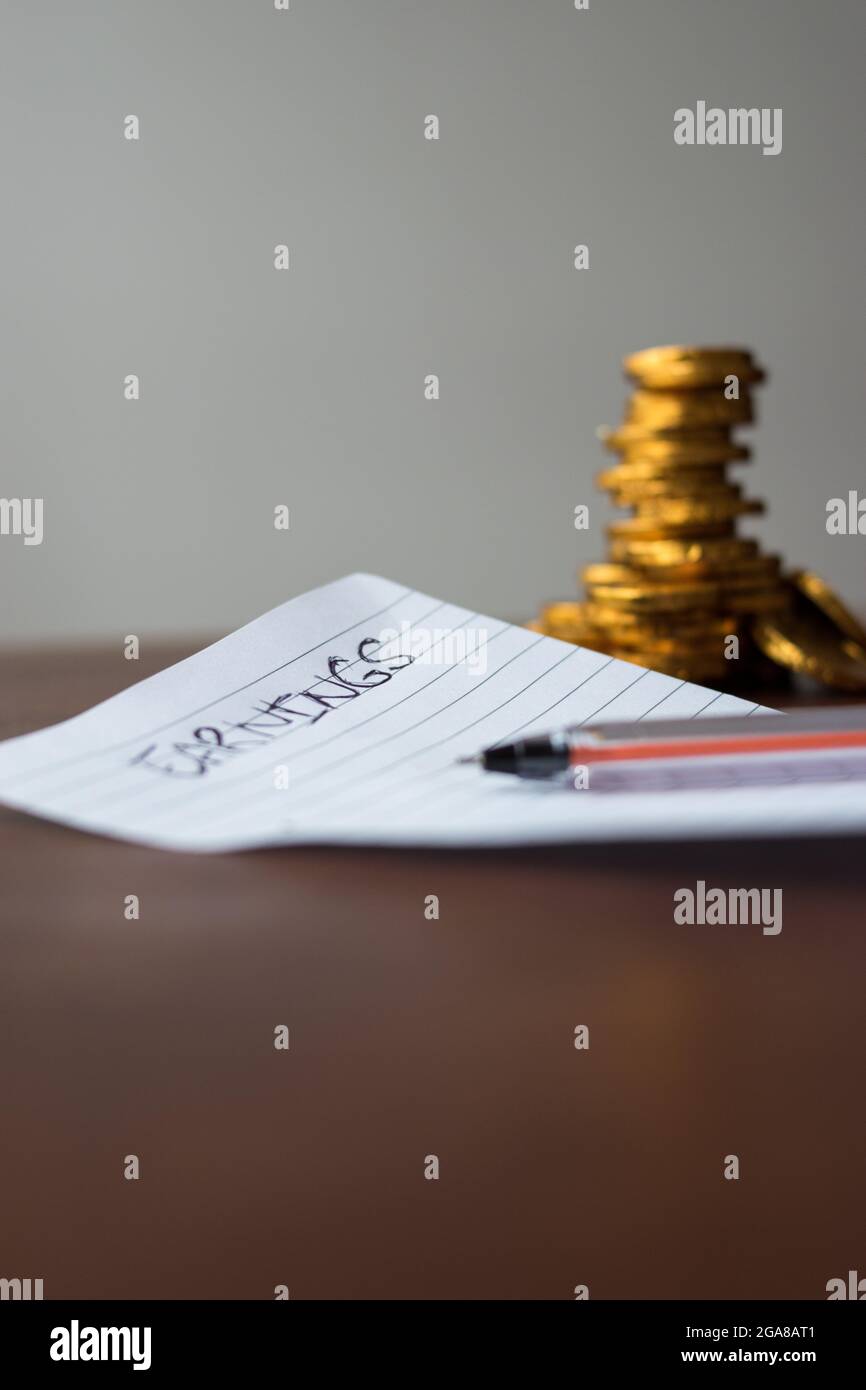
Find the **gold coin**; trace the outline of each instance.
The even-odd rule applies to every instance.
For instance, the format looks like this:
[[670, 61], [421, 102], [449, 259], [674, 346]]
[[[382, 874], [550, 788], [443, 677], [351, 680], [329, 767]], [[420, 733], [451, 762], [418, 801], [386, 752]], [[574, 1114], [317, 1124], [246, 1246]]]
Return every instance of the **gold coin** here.
[[536, 627], [546, 635], [583, 645], [589, 631], [589, 626], [585, 617], [583, 603], [571, 600], [559, 600], [543, 605]]
[[667, 612], [693, 608], [716, 607], [735, 614], [772, 611], [786, 607], [785, 590], [777, 584], [762, 585], [748, 580], [727, 580], [723, 583], [715, 581], [697, 580], [690, 583], [651, 583], [628, 584], [619, 582], [587, 584], [587, 589], [591, 602], [602, 606], [630, 608], [634, 611]]
[[725, 447], [706, 444], [702, 446], [690, 445], [685, 448], [672, 448], [668, 439], [663, 439], [664, 448], [658, 449], [651, 447], [649, 441], [615, 450], [623, 466], [651, 468], [652, 473], [692, 469], [715, 465], [746, 463], [752, 458], [751, 450], [732, 441]]
[[780, 582], [780, 562], [777, 556], [758, 556], [730, 561], [725, 564], [642, 565], [627, 555], [613, 556], [613, 559], [637, 572], [644, 581], [688, 584], [703, 581], [722, 583], [729, 579], [738, 583], [754, 586]]
[[665, 496], [702, 494], [732, 487], [739, 491], [739, 486], [726, 481], [725, 465], [714, 465], [648, 472], [622, 464], [596, 474], [595, 480], [600, 489], [631, 493], [637, 496]]
[[686, 584], [637, 581], [629, 584], [617, 579], [607, 583], [588, 581], [586, 587], [590, 604], [612, 609], [625, 608], [636, 613], [673, 611], [694, 608], [698, 606], [713, 607], [720, 599], [719, 585], [700, 582]]
[[722, 384], [727, 376], [736, 375], [740, 382], [755, 383], [763, 379], [764, 374], [747, 349], [725, 347], [707, 348], [684, 346], [666, 346], [643, 350], [626, 357], [623, 362], [624, 372], [645, 387], [655, 389], [679, 388], [686, 389]]
[[[712, 579], [703, 580], [684, 568], [673, 572], [669, 578], [628, 565], [606, 562], [589, 564], [582, 571], [582, 577], [589, 593], [599, 586], [618, 585], [652, 591], [656, 588], [685, 587], [693, 590], [704, 584], [711, 584], [716, 587], [727, 587], [734, 591], [763, 587], [760, 579], [773, 578], [772, 573], [756, 576], [748, 571], [739, 573], [733, 570], [726, 570], [723, 574]], [[586, 619], [585, 606], [581, 616]]]
[[575, 600], [555, 600], [542, 606], [540, 620], [545, 623], [568, 624], [580, 624], [585, 621], [584, 612], [584, 604]]
[[656, 512], [669, 514], [670, 508], [692, 506], [723, 509], [742, 499], [742, 491], [738, 485], [721, 482], [714, 485], [709, 482], [690, 486], [679, 484], [670, 485], [663, 480], [655, 483], [633, 484], [608, 489], [608, 496], [614, 506], [633, 509], [640, 514], [647, 514]]
[[705, 499], [696, 497], [651, 498], [634, 503], [637, 515], [634, 519], [666, 524], [677, 523], [697, 525], [720, 523], [739, 516], [763, 514], [766, 504], [761, 500], [739, 496], [732, 490], [719, 496]]
[[615, 430], [602, 430], [599, 436], [606, 450], [624, 455], [625, 462], [664, 463], [670, 466], [695, 466], [705, 463], [721, 463], [749, 459], [750, 449], [731, 440], [728, 429], [721, 427], [710, 427], [699, 430], [661, 431], [631, 424], [623, 424]]
[[682, 462], [670, 463], [653, 459], [633, 461], [628, 455], [611, 467], [604, 469], [596, 475], [596, 482], [600, 487], [651, 484], [660, 483], [690, 487], [699, 485], [702, 480], [719, 479], [725, 480], [729, 477], [725, 463]]
[[606, 534], [613, 540], [635, 538], [642, 538], [646, 540], [685, 540], [691, 538], [725, 538], [734, 536], [734, 520], [724, 520], [709, 522], [702, 519], [672, 520], [657, 516], [636, 516], [613, 522], [606, 527]]
[[854, 693], [866, 693], [866, 647], [857, 641], [806, 592], [797, 583], [787, 585], [788, 606], [776, 616], [759, 618], [752, 624], [752, 633], [755, 641], [764, 654], [783, 667], [808, 676], [831, 688]]
[[655, 429], [684, 430], [709, 426], [728, 425], [751, 422], [753, 415], [749, 393], [745, 392], [736, 399], [728, 399], [720, 390], [685, 392], [663, 391], [648, 391], [640, 389], [632, 394], [627, 407], [627, 422]]
[[737, 619], [732, 615], [720, 616], [716, 610], [709, 608], [703, 610], [691, 608], [687, 611], [665, 615], [633, 612], [627, 609], [611, 607], [592, 601], [586, 604], [586, 616], [588, 624], [596, 630], [606, 633], [614, 629], [628, 633], [637, 632], [659, 637], [675, 637], [687, 640], [693, 637], [699, 638], [705, 635], [724, 636], [737, 632]]
[[727, 536], [692, 539], [671, 538], [650, 540], [638, 538], [613, 539], [611, 553], [614, 562], [631, 563], [649, 568], [658, 566], [701, 565], [722, 565], [757, 556], [759, 552], [758, 541], [732, 535]]
[[730, 497], [727, 492], [707, 490], [700, 494], [652, 494], [645, 496], [633, 490], [610, 490], [608, 496], [612, 506], [621, 509], [629, 509], [639, 515], [655, 515], [655, 509], [651, 507], [653, 502], [662, 502], [683, 503], [689, 500], [698, 501], [707, 507], [717, 502], [719, 509], [723, 509]]
[[[735, 517], [750, 516], [763, 511], [763, 503], [739, 496], [734, 492], [676, 493], [670, 496], [639, 498], [631, 495], [619, 506], [628, 507], [634, 515], [634, 519], [654, 525], [716, 525], [725, 521], [733, 521]], [[631, 529], [642, 533], [646, 529], [640, 525]]]
[[640, 582], [643, 578], [640, 572], [633, 567], [621, 564], [605, 562], [598, 562], [587, 565], [582, 571], [582, 577], [587, 586], [596, 583], [633, 583]]

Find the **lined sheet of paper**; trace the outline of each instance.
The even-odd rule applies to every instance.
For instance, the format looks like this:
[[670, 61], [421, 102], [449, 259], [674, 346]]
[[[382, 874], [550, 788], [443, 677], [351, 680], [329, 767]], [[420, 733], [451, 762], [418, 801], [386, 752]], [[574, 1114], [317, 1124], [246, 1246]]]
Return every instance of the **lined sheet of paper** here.
[[171, 849], [214, 851], [297, 843], [457, 846], [511, 845], [544, 842], [840, 832], [866, 828], [866, 788], [862, 761], [780, 762], [770, 785], [755, 785], [754, 769], [727, 776], [724, 785], [695, 788], [684, 775], [652, 784], [569, 791], [458, 766], [455, 759], [497, 742], [572, 722], [752, 715], [758, 706], [475, 613], [376, 576], [359, 573], [295, 598], [205, 650], [62, 724], [0, 744], [0, 800], [13, 807], [91, 831]]

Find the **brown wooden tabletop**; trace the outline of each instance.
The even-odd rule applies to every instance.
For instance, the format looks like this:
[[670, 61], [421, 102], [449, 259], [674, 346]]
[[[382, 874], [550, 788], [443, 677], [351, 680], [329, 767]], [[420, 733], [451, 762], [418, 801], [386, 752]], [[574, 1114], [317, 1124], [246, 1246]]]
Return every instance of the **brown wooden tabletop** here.
[[[711, 843], [472, 853], [296, 849], [216, 856], [179, 855], [117, 843], [1, 811], [0, 1046], [0, 1278], [43, 1278], [45, 1298], [271, 1298], [280, 1284], [295, 1298], [572, 1298], [579, 1284], [594, 1298], [826, 1298], [826, 1281], [866, 1267], [866, 1139], [864, 1013], [866, 840]], [[0, 737], [67, 717], [194, 649], [162, 646], [133, 663], [103, 651], [10, 653], [0, 662]], [[673, 923], [673, 892], [702, 878], [711, 886], [783, 888], [783, 931], [770, 937], [757, 926], [683, 926]], [[125, 919], [124, 898], [139, 895], [140, 920]], [[425, 919], [426, 895], [440, 897], [439, 921]], [[290, 1049], [275, 1050], [274, 1029], [289, 1026]], [[727, 1155], [739, 1157], [740, 1179], [724, 1178]], [[128, 1154], [140, 1160], [138, 1181], [123, 1177]], [[574, 1048], [577, 1026], [589, 1027], [589, 1048]], [[424, 1177], [431, 1155], [439, 1158], [439, 1179]]]

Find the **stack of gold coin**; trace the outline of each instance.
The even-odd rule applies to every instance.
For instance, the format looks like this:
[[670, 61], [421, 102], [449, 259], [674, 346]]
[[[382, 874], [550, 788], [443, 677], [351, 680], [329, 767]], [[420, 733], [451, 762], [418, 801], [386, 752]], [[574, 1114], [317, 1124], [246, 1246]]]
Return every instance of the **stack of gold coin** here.
[[605, 446], [619, 461], [600, 472], [596, 481], [617, 506], [630, 509], [631, 514], [608, 525], [609, 559], [583, 569], [586, 601], [562, 600], [545, 606], [533, 628], [688, 680], [723, 685], [745, 680], [764, 682], [784, 669], [799, 670], [851, 691], [861, 678], [866, 689], [866, 651], [846, 628], [826, 629], [828, 607], [815, 608], [815, 575], [783, 577], [778, 557], [761, 552], [757, 541], [738, 534], [739, 519], [763, 513], [763, 502], [744, 496], [742, 487], [728, 476], [731, 466], [748, 462], [750, 451], [733, 438], [733, 430], [754, 420], [751, 390], [765, 375], [745, 348], [652, 347], [624, 359], [624, 368], [634, 387], [621, 426], [599, 432]]

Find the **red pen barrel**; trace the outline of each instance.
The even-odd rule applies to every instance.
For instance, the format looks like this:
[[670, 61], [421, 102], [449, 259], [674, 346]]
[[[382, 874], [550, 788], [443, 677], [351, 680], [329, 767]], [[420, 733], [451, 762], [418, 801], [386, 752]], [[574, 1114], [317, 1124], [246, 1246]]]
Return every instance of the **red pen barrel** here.
[[606, 762], [746, 755], [765, 753], [831, 750], [866, 747], [866, 730], [831, 730], [804, 732], [786, 732], [781, 728], [779, 733], [740, 737], [732, 736], [717, 737], [707, 736], [664, 741], [650, 739], [645, 742], [576, 745], [569, 751], [572, 766]]

